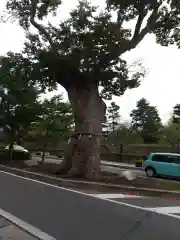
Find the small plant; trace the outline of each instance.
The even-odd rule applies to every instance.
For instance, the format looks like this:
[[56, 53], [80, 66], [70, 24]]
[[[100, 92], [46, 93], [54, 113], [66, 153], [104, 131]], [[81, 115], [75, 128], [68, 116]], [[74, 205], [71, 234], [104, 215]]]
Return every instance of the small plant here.
[[144, 160], [142, 159], [137, 159], [135, 164], [137, 168], [138, 167], [142, 167]]

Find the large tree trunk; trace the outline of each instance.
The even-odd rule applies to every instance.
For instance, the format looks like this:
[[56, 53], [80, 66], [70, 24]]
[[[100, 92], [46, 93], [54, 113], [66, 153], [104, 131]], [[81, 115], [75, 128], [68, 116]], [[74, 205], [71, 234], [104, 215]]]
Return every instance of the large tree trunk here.
[[77, 85], [67, 89], [70, 102], [71, 102], [73, 111], [75, 116], [75, 129], [74, 134], [71, 139], [67, 149], [66, 149], [64, 161], [62, 164], [64, 170], [68, 171], [69, 175], [73, 176], [77, 176], [84, 177], [87, 179], [96, 180], [100, 178], [100, 144], [102, 132], [102, 123], [104, 119], [106, 110], [106, 106], [99, 94], [98, 85], [94, 84], [91, 84], [87, 86], [81, 86]]

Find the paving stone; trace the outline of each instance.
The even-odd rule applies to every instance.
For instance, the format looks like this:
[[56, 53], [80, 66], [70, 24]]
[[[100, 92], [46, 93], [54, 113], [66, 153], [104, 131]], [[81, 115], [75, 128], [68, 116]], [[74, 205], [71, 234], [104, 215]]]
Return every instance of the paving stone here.
[[0, 216], [0, 228], [10, 225], [11, 223], [3, 217]]
[[36, 240], [38, 239], [32, 236], [26, 232], [22, 230], [16, 226], [12, 224], [5, 227], [1, 228], [0, 229], [0, 240]]

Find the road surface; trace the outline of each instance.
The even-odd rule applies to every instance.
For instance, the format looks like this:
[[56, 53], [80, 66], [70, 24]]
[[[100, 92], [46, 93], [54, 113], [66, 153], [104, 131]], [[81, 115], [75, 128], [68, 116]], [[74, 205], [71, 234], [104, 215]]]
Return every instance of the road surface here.
[[[75, 191], [62, 188], [24, 178], [11, 174], [0, 172], [0, 208], [36, 228], [58, 240], [127, 240], [160, 240], [179, 239], [180, 235], [179, 225], [180, 227], [180, 201], [167, 200], [152, 198], [145, 198], [134, 196], [127, 196], [119, 193], [115, 195], [97, 195], [94, 193], [89, 194], [81, 193]], [[153, 208], [158, 208], [162, 213], [155, 213]], [[162, 210], [167, 206], [172, 208], [168, 209]], [[46, 238], [46, 240], [50, 240], [52, 238]]]

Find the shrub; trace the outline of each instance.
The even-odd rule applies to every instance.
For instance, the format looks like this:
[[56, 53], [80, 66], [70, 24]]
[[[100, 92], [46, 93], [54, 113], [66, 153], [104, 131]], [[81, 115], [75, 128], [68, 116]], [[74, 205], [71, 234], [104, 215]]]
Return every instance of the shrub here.
[[136, 163], [136, 167], [142, 167], [144, 160], [142, 159], [137, 159], [135, 165]]

